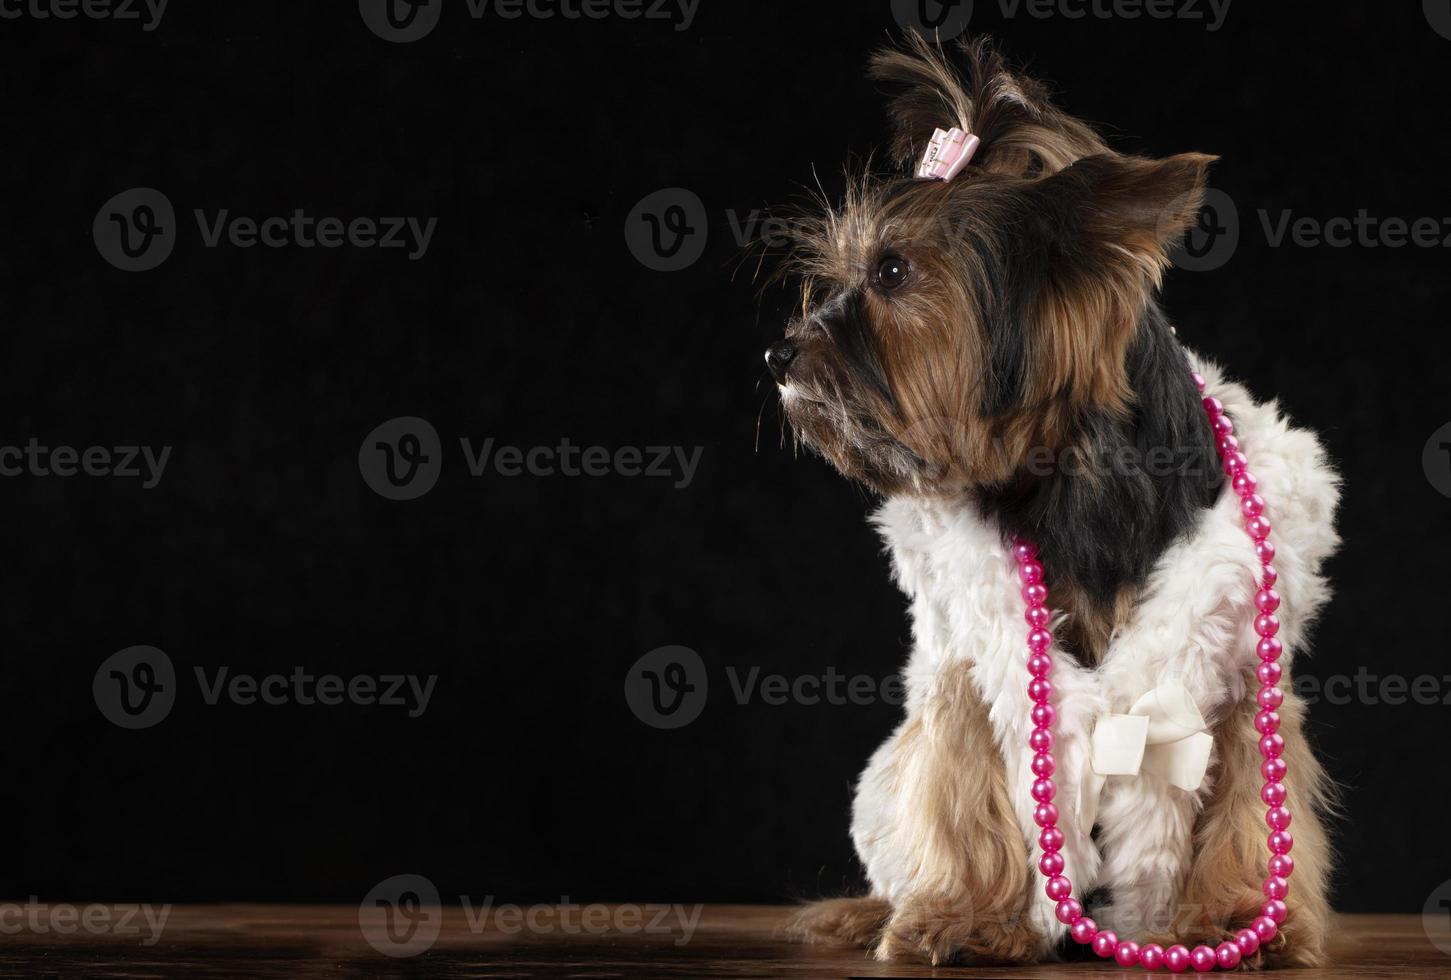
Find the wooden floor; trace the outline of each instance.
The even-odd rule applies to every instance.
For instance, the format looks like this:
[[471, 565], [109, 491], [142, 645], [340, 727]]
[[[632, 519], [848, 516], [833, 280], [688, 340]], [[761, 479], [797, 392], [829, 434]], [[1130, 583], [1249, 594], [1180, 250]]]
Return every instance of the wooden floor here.
[[[545, 907], [478, 917], [457, 906], [443, 910], [434, 939], [429, 922], [395, 921], [391, 936], [382, 921], [368, 920], [364, 934], [357, 907], [189, 906], [172, 908], [158, 931], [160, 909], [152, 909], [151, 921], [136, 913], [122, 927], [123, 906], [80, 906], [72, 913], [16, 916], [26, 905], [0, 902], [0, 976], [183, 977], [590, 977], [656, 978], [703, 977], [1120, 977], [1144, 974], [1088, 963], [1034, 967], [934, 969], [916, 964], [878, 965], [858, 950], [798, 946], [778, 934], [787, 910], [767, 907], [714, 906], [673, 909], [665, 906]], [[1451, 974], [1451, 957], [1430, 943], [1419, 916], [1344, 916], [1332, 969], [1288, 973], [1297, 978], [1358, 978], [1445, 977]], [[1440, 933], [1435, 939], [1451, 951], [1451, 935]]]

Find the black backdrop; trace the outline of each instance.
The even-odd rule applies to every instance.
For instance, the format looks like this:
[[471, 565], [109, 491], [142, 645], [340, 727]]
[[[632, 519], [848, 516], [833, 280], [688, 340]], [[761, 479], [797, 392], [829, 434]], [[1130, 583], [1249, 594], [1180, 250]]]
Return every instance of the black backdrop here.
[[[0, 253], [0, 446], [172, 447], [161, 481], [21, 473], [0, 479], [6, 525], [1, 799], [8, 826], [0, 894], [48, 898], [357, 900], [378, 880], [406, 871], [428, 875], [443, 892], [516, 900], [773, 900], [838, 891], [859, 881], [846, 831], [852, 779], [900, 714], [889, 696], [839, 704], [735, 696], [731, 674], [889, 676], [907, 654], [909, 625], [866, 517], [872, 501], [814, 461], [785, 449], [759, 352], [778, 333], [790, 299], [753, 281], [736, 229], [751, 211], [797, 199], [815, 171], [834, 194], [843, 162], [885, 141], [881, 98], [861, 72], [869, 51], [899, 31], [889, 3], [701, 2], [692, 20], [473, 17], [452, 2], [431, 34], [409, 45], [380, 40], [352, 4], [175, 4], [155, 30], [115, 20], [0, 19], [0, 209], [5, 237]], [[1435, 832], [1414, 808], [1445, 805], [1441, 609], [1451, 470], [1432, 435], [1448, 421], [1445, 247], [1271, 247], [1261, 216], [1430, 218], [1445, 237], [1449, 40], [1435, 31], [1436, 4], [1234, 3], [1213, 32], [1203, 20], [1013, 15], [980, 0], [972, 22], [1052, 82], [1071, 112], [1108, 124], [1118, 147], [1152, 155], [1195, 149], [1221, 154], [1213, 183], [1238, 206], [1240, 245], [1216, 270], [1171, 274], [1165, 300], [1184, 337], [1323, 434], [1346, 477], [1337, 591], [1301, 671], [1312, 678], [1435, 675], [1416, 704], [1364, 690], [1313, 707], [1313, 734], [1346, 791], [1336, 900], [1345, 910], [1415, 910], [1450, 873], [1443, 845], [1409, 859]], [[206, 247], [192, 210], [260, 217], [437, 217], [429, 249]], [[471, 476], [459, 439], [519, 446], [702, 447], [693, 479], [611, 476]], [[388, 705], [208, 704], [194, 676], [232, 674], [437, 675], [426, 712]], [[359, 450], [375, 426], [405, 415], [428, 419], [441, 439], [438, 485], [413, 501], [385, 500], [360, 471]], [[175, 208], [173, 253], [151, 271], [122, 272], [103, 256], [107, 200], [137, 186], [158, 189]], [[165, 720], [129, 731], [101, 711], [110, 655], [139, 644], [164, 650], [177, 674]], [[704, 216], [683, 212], [705, 250], [688, 268], [664, 273], [636, 260], [624, 232], [638, 201], [666, 187], [693, 192]], [[646, 724], [624, 693], [638, 658], [667, 645], [698, 652], [697, 719], [670, 729]]]

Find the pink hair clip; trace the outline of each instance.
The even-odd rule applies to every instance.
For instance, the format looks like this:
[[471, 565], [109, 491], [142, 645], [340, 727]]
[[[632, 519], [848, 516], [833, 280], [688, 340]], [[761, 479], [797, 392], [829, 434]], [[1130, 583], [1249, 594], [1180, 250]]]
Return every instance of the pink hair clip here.
[[936, 129], [919, 166], [917, 177], [949, 181], [955, 178], [971, 160], [980, 145], [980, 139], [954, 126], [949, 130]]

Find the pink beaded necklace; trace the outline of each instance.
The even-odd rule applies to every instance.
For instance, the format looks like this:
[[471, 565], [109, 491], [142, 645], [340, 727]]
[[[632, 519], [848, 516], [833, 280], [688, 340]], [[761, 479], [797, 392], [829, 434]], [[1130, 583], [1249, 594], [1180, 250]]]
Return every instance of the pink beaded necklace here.
[[[1202, 403], [1217, 437], [1218, 450], [1225, 471], [1241, 501], [1241, 511], [1262, 570], [1255, 601], [1259, 611], [1254, 624], [1258, 637], [1258, 711], [1254, 723], [1259, 739], [1264, 780], [1261, 797], [1267, 806], [1269, 862], [1263, 891], [1267, 899], [1250, 928], [1239, 930], [1234, 940], [1189, 948], [1122, 941], [1111, 931], [1101, 931], [1072, 894], [1071, 882], [1064, 875], [1063, 832], [1057, 828], [1058, 812], [1052, 801], [1055, 794], [1052, 726], [1056, 716], [1052, 703], [1050, 611], [1046, 605], [1048, 593], [1034, 543], [1018, 539], [1012, 547], [1027, 606], [1031, 713], [1034, 728], [1031, 734], [1034, 816], [1043, 853], [1038, 866], [1047, 880], [1045, 893], [1056, 902], [1056, 917], [1069, 926], [1073, 941], [1090, 945], [1099, 958], [1112, 958], [1119, 964], [1180, 973], [1191, 967], [1198, 972], [1234, 968], [1266, 942], [1274, 938], [1287, 915], [1288, 878], [1293, 872], [1291, 814], [1286, 805], [1284, 739], [1277, 732], [1283, 693], [1277, 686], [1283, 672], [1277, 661], [1284, 647], [1276, 637], [1279, 627], [1274, 546], [1269, 539], [1271, 524], [1264, 515], [1265, 504], [1220, 400], [1207, 396]], [[1206, 385], [1202, 375], [1192, 374], [1202, 396]]]

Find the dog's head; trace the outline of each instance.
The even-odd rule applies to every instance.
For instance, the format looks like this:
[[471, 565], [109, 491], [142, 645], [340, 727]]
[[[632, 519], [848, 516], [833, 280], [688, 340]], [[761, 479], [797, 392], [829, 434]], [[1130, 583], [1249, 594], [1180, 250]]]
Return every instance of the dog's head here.
[[1006, 482], [1038, 446], [1051, 453], [1067, 445], [1097, 412], [1121, 417], [1132, 405], [1124, 365], [1130, 342], [1166, 265], [1168, 250], [1197, 219], [1210, 157], [1196, 153], [1155, 160], [1117, 155], [1088, 126], [1053, 107], [1041, 84], [1013, 73], [985, 40], [962, 46], [960, 73], [938, 49], [914, 35], [907, 49], [882, 52], [873, 61], [873, 76], [902, 87], [891, 106], [895, 121], [893, 157], [910, 175], [936, 128], [958, 127], [982, 140], [972, 164], [950, 182], [902, 175], [855, 180], [844, 202], [796, 223], [793, 270], [802, 281], [801, 311], [765, 356], [795, 435], [845, 474], [883, 493], [947, 494]]

